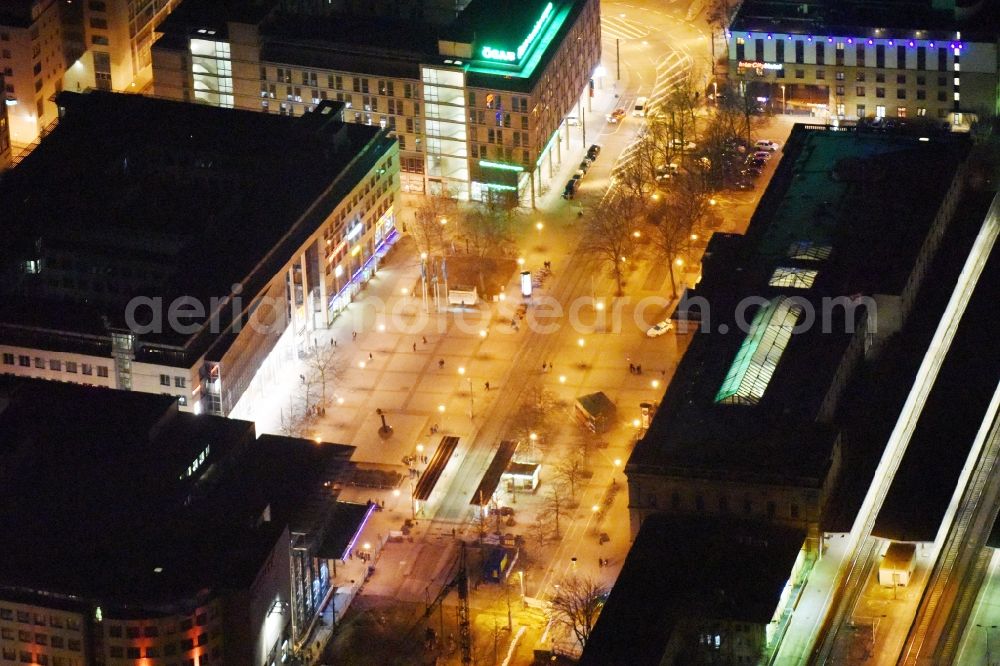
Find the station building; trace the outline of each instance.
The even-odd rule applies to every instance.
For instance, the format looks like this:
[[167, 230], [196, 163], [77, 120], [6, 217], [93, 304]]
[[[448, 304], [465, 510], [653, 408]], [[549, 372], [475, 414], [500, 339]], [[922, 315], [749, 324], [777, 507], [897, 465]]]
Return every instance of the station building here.
[[226, 416], [248, 389], [266, 396], [270, 379], [312, 344], [310, 332], [327, 326], [369, 280], [396, 239], [395, 202], [399, 187], [398, 145], [383, 129], [343, 122], [344, 103], [326, 100], [305, 116], [292, 118], [97, 91], [80, 94], [67, 92], [58, 97], [63, 116], [56, 131], [0, 182], [6, 239], [0, 248], [0, 373], [177, 396], [185, 410]]
[[345, 512], [335, 490], [350, 464], [351, 446], [269, 435], [255, 437], [253, 422], [180, 412], [175, 398], [0, 376], [0, 459], [3, 463], [0, 516], [6, 552], [0, 564], [0, 662], [60, 666], [127, 665], [168, 666], [224, 664], [263, 666], [285, 663], [298, 654], [330, 603], [343, 572], [345, 547], [371, 514], [371, 506], [355, 505], [361, 512]]
[[[12, 148], [10, 136], [10, 130], [7, 106], [5, 102], [0, 104], [0, 171], [4, 170], [10, 166], [12, 157]], [[0, 73], [0, 89], [4, 89], [4, 77]]]
[[964, 138], [946, 133], [933, 137], [796, 125], [784, 149], [781, 160], [744, 236], [715, 235], [707, 247], [700, 285], [685, 294], [674, 315], [679, 330], [694, 336], [653, 420], [626, 464], [633, 536], [647, 516], [654, 514], [728, 516], [765, 521], [807, 529], [814, 549], [841, 470], [844, 450], [842, 408], [854, 378], [884, 354], [910, 317], [942, 239], [955, 218], [966, 187]]
[[816, 0], [801, 3], [776, 0], [748, 0], [740, 4], [727, 33], [730, 80], [750, 86], [751, 95], [775, 113], [811, 112], [824, 118], [851, 121], [867, 118], [929, 118], [960, 130], [967, 129], [977, 114], [996, 114], [998, 97], [998, 29], [1000, 13], [995, 3], [927, 0], [894, 2], [855, 0]]
[[474, 0], [446, 19], [404, 18], [346, 12], [310, 3], [217, 3], [212, 0], [189, 0], [163, 24], [153, 49], [154, 93], [167, 98], [297, 117], [327, 99], [345, 102], [347, 121], [384, 128], [399, 141], [403, 192], [445, 193], [463, 199], [481, 200], [492, 193], [517, 194], [524, 203], [532, 202], [548, 185], [564, 149], [585, 144], [591, 79], [601, 57], [599, 1], [595, 0]]

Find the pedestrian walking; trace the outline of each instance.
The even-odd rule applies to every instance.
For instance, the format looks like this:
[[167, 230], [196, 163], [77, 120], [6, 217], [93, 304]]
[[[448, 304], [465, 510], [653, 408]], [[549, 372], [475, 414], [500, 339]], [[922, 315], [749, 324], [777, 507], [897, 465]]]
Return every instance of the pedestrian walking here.
[[373, 355], [370, 351], [368, 355], [369, 356], [369, 360], [373, 360]]
[[599, 556], [599, 568], [602, 568], [604, 564], [603, 558], [600, 558]]
[[416, 352], [417, 350], [417, 344], [415, 343], [413, 343], [412, 348], [413, 352]]
[[423, 344], [427, 344], [427, 338], [424, 336], [422, 336], [422, 340]]
[[356, 341], [357, 336], [357, 332], [356, 331], [352, 331], [352, 340]]
[[642, 366], [640, 365], [636, 365], [636, 374], [641, 375], [642, 375]]
[[485, 390], [488, 392], [490, 389], [490, 383], [491, 382], [487, 381], [485, 383]]
[[542, 371], [545, 372], [547, 367], [547, 363], [543, 362], [542, 367]]
[[443, 369], [445, 363], [444, 359], [440, 359], [438, 362], [439, 369]]
[[630, 363], [629, 366], [630, 374], [635, 374], [635, 365]]

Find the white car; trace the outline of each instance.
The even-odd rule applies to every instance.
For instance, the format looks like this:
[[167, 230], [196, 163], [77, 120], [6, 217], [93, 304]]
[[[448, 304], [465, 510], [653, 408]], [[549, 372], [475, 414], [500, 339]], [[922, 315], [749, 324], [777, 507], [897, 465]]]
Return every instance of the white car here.
[[658, 337], [673, 329], [672, 321], [668, 320], [664, 320], [651, 327], [646, 333], [647, 337], [653, 338]]
[[779, 143], [770, 140], [762, 139], [755, 142], [755, 150], [761, 150], [771, 152], [776, 151], [780, 147]]

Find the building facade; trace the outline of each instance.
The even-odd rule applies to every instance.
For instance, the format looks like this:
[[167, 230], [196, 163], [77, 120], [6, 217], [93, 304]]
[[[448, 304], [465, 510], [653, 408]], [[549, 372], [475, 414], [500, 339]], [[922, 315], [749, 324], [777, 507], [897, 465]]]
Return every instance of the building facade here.
[[[347, 468], [353, 447], [266, 435], [256, 439], [252, 422], [181, 413], [172, 399], [30, 380], [0, 381], [0, 421], [7, 435], [0, 447], [0, 457], [9, 463], [11, 498], [0, 512], [17, 533], [7, 536], [12, 551], [0, 567], [0, 663], [27, 663], [42, 666], [175, 666], [223, 664], [266, 666], [288, 662], [314, 635], [320, 615], [331, 615], [335, 586], [346, 584], [344, 545], [373, 510], [370, 506], [344, 512], [330, 489]], [[57, 548], [31, 553], [40, 536], [31, 525], [51, 524], [69, 504], [70, 521]], [[56, 454], [73, 463], [58, 470], [40, 471], [39, 461]], [[39, 498], [28, 486], [44, 478], [57, 482]], [[38, 415], [58, 402], [60, 416], [45, 420]], [[106, 494], [85, 491], [73, 502], [69, 496], [104, 483]], [[147, 490], [136, 494], [127, 477]], [[116, 529], [100, 528], [109, 519]]]
[[4, 98], [7, 106], [10, 137], [14, 143], [25, 145], [35, 140], [40, 131], [56, 119], [57, 109], [52, 97], [61, 90], [65, 64], [61, 31], [60, 3], [56, 0], [18, 0], [0, 7], [0, 71], [4, 79]]
[[[398, 236], [395, 220], [399, 177], [398, 144], [377, 128], [360, 127], [342, 122], [343, 105], [327, 101], [305, 118], [291, 119], [97, 92], [67, 97], [68, 115], [86, 116], [97, 132], [101, 116], [122, 118], [119, 130], [135, 168], [121, 181], [123, 196], [165, 197], [161, 207], [167, 226], [145, 239], [117, 232], [115, 218], [101, 213], [106, 202], [92, 201], [95, 224], [81, 230], [54, 220], [37, 242], [9, 244], [5, 258], [7, 306], [0, 315], [0, 373], [178, 396], [184, 410], [228, 415], [246, 390], [266, 392], [264, 367], [272, 375], [306, 348], [314, 330], [327, 327], [373, 275]], [[210, 158], [198, 148], [152, 146], [127, 119], [137, 114], [162, 121], [161, 132], [199, 122], [212, 149]], [[254, 166], [256, 152], [235, 146], [241, 128], [296, 143], [300, 160], [287, 168]], [[232, 265], [220, 274], [189, 240], [201, 236], [205, 249], [233, 230], [225, 225], [239, 222], [248, 238], [243, 266]], [[223, 184], [249, 179], [259, 190], [260, 179], [289, 179], [286, 206], [263, 200], [254, 208], [238, 187], [224, 195]], [[26, 179], [46, 169], [41, 164], [67, 157], [45, 143], [10, 174]], [[209, 205], [217, 207], [216, 224], [191, 228], [183, 220], [185, 206]], [[169, 315], [180, 299], [194, 299], [202, 310], [194, 325], [175, 326]], [[179, 207], [172, 206], [178, 168], [205, 186], [187, 192], [194, 197]], [[52, 303], [51, 314], [63, 322], [38, 320], [28, 303]], [[11, 230], [19, 228], [35, 214], [11, 209]], [[304, 159], [315, 150], [323, 152], [329, 172]], [[64, 201], [84, 217], [89, 204], [77, 197]], [[311, 183], [310, 194], [295, 194], [301, 183]], [[228, 150], [250, 151], [237, 160]], [[43, 177], [34, 187], [53, 186]], [[143, 185], [131, 192], [137, 177]]]
[[[12, 148], [10, 136], [10, 130], [8, 114], [8, 105], [5, 99], [0, 105], [0, 171], [2, 171], [10, 166], [12, 157]], [[0, 73], [0, 89], [5, 89], [4, 77]]]
[[523, 201], [532, 201], [549, 179], [563, 149], [572, 146], [567, 116], [578, 117], [581, 146], [586, 137], [586, 101], [592, 74], [600, 59], [600, 12], [597, 0], [566, 0], [559, 2], [508, 3], [515, 18], [500, 30], [496, 6], [473, 2], [450, 25], [378, 23], [339, 16], [301, 17], [275, 11], [248, 21], [212, 22], [195, 11], [181, 12], [162, 26], [163, 35], [154, 46], [154, 85], [157, 96], [287, 115], [301, 115], [325, 99], [344, 101], [347, 121], [383, 127], [400, 141], [402, 191], [440, 193], [479, 200], [491, 192], [517, 192]]
[[[956, 129], [966, 130], [976, 114], [994, 114], [997, 109], [998, 71], [997, 34], [974, 28], [964, 29], [955, 11], [933, 12], [923, 3], [910, 3], [919, 8], [913, 15], [894, 16], [902, 11], [896, 4], [886, 8], [879, 18], [852, 10], [850, 1], [827, 11], [827, 3], [793, 6], [767, 0], [743, 2], [727, 34], [730, 79], [750, 87], [751, 95], [775, 113], [810, 113], [827, 119], [852, 121], [868, 118], [925, 118], [946, 123]], [[887, 16], [913, 22], [910, 27], [880, 27]]]

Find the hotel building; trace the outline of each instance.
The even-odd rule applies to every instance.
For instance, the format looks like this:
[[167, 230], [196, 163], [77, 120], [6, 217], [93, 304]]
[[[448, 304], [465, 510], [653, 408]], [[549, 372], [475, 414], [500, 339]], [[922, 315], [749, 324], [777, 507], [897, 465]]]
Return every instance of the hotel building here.
[[[174, 99], [296, 117], [328, 99], [343, 101], [346, 120], [384, 128], [398, 139], [402, 166], [401, 189], [410, 192], [446, 192], [458, 198], [480, 200], [489, 192], [517, 193], [523, 202], [532, 202], [550, 182], [553, 167], [560, 162], [563, 150], [584, 146], [592, 75], [601, 57], [599, 0], [474, 0], [447, 23], [315, 10], [309, 2], [290, 13], [279, 4], [231, 3], [228, 12], [219, 12], [212, 0], [189, 0], [162, 25], [153, 48], [154, 94]], [[571, 134], [568, 117], [580, 124]]]
[[348, 470], [354, 447], [274, 436], [255, 438], [253, 422], [179, 412], [176, 399], [43, 381], [0, 378], [0, 458], [3, 462], [0, 520], [4, 527], [5, 554], [0, 563], [0, 663], [45, 666], [207, 666], [218, 664], [265, 666], [286, 663], [318, 640], [315, 627], [332, 624], [335, 600], [344, 606], [339, 586], [350, 587], [346, 554], [373, 510], [370, 506], [340, 503], [335, 489]]
[[747, 0], [741, 4], [727, 32], [730, 79], [750, 86], [751, 94], [775, 113], [808, 111], [840, 121], [868, 118], [926, 118], [948, 124], [956, 129], [967, 129], [976, 114], [994, 114], [997, 109], [998, 73], [998, 16], [995, 4], [952, 1], [908, 0], [901, 2], [872, 2], [856, 0], [835, 0], [803, 3], [774, 0]]
[[292, 118], [96, 91], [81, 94], [65, 92], [58, 99], [64, 117], [53, 133], [0, 183], [7, 240], [0, 248], [0, 373], [177, 396], [183, 409], [226, 416], [247, 389], [266, 395], [268, 378], [303, 351], [312, 330], [326, 327], [374, 273], [396, 238], [395, 202], [399, 187], [398, 144], [379, 128], [343, 122], [344, 104], [326, 100], [305, 116]]

